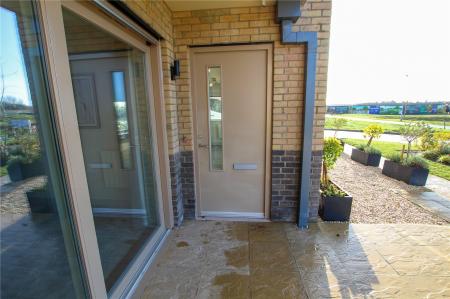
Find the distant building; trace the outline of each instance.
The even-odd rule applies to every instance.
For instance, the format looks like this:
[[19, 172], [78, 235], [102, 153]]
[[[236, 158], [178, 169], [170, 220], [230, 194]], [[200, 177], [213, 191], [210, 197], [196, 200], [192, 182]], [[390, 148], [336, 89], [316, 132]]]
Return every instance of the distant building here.
[[327, 113], [332, 114], [369, 114], [392, 115], [401, 115], [405, 111], [405, 115], [415, 115], [438, 114], [445, 114], [445, 102], [432, 102], [410, 103], [383, 102], [381, 103], [365, 103], [354, 105], [327, 105]]

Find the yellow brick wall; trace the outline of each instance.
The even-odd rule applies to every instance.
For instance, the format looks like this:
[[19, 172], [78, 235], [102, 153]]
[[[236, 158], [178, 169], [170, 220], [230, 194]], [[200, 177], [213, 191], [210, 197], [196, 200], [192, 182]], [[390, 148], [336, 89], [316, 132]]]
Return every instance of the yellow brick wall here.
[[[273, 137], [272, 148], [284, 150], [301, 150], [302, 120], [304, 93], [305, 47], [301, 45], [281, 45], [280, 40], [280, 27], [276, 21], [276, 6], [258, 7], [173, 12], [174, 47], [175, 57], [180, 60], [181, 70], [181, 76], [176, 83], [178, 110], [178, 125], [181, 150], [192, 151], [192, 106], [188, 46], [215, 44], [225, 44], [241, 42], [269, 42], [274, 44], [273, 111]], [[294, 27], [294, 31], [317, 31], [319, 36], [318, 51], [315, 116], [313, 150], [321, 150], [322, 146], [325, 107], [328, 42], [329, 37], [331, 2], [322, 0], [308, 0], [302, 7], [302, 17]]]
[[178, 123], [177, 102], [175, 82], [170, 80], [170, 64], [174, 61], [173, 42], [172, 12], [164, 1], [160, 0], [149, 0], [143, 1], [125, 0], [125, 3], [138, 15], [163, 37], [163, 41], [161, 43], [161, 48], [163, 71], [164, 94], [166, 107], [167, 131], [169, 156], [179, 151], [178, 132]]
[[[276, 7], [273, 6], [172, 12], [164, 1], [159, 0], [141, 1], [125, 0], [127, 5], [159, 33], [163, 36], [162, 55], [164, 74], [164, 86], [167, 115], [167, 130], [169, 141], [169, 153], [171, 154], [180, 150], [192, 150], [192, 114], [188, 46], [197, 45], [238, 43], [243, 42], [270, 42], [274, 44], [273, 131], [273, 149], [294, 150], [301, 150], [302, 122], [304, 91], [305, 48], [301, 45], [281, 45], [279, 25], [276, 21]], [[303, 0], [302, 5], [302, 16], [293, 27], [293, 31], [317, 31], [318, 36], [315, 115], [313, 151], [322, 150], [325, 107], [329, 36], [331, 13], [331, 0]], [[175, 58], [180, 60], [181, 76], [175, 82], [170, 80], [170, 64]]]

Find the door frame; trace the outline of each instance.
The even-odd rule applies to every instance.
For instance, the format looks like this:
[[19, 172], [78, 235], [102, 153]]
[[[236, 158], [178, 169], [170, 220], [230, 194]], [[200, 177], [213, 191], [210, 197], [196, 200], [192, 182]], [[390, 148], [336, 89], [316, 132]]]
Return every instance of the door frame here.
[[[196, 199], [196, 212], [195, 210], [196, 219], [207, 219], [207, 216], [201, 216], [201, 195], [200, 191], [202, 182], [200, 180], [198, 154], [198, 142], [197, 137], [198, 133], [197, 120], [197, 99], [194, 81], [196, 72], [195, 67], [195, 54], [204, 53], [246, 51], [265, 50], [267, 54], [266, 109], [265, 147], [264, 194], [264, 219], [270, 219], [271, 180], [271, 162], [272, 140], [272, 102], [273, 96], [272, 92], [273, 88], [273, 43], [259, 43], [255, 44], [234, 44], [219, 46], [190, 46], [189, 53], [190, 70], [191, 76], [193, 128], [193, 137], [192, 135], [193, 148], [194, 170]], [[228, 212], [224, 214], [224, 218], [237, 218], [242, 219], [236, 213]]]
[[122, 278], [109, 293], [111, 298], [129, 297], [139, 286], [145, 273], [173, 224], [170, 182], [167, 143], [165, 109], [163, 92], [161, 46], [159, 42], [149, 41], [117, 24], [114, 19], [99, 12], [93, 4], [53, 0], [39, 2], [37, 6], [41, 25], [44, 52], [47, 63], [47, 69], [51, 95], [51, 104], [53, 108], [58, 135], [58, 142], [64, 166], [64, 174], [66, 178], [70, 205], [79, 243], [83, 271], [86, 278], [88, 291], [92, 298], [108, 298], [103, 274], [89, 194], [76, 112], [70, 72], [69, 59], [66, 43], [62, 11], [63, 7], [68, 9], [119, 39], [123, 40], [145, 53], [146, 85], [149, 108], [149, 124], [152, 136], [152, 151], [154, 155], [153, 160], [155, 171], [155, 180], [158, 197], [158, 207], [161, 226], [146, 243], [124, 273]]

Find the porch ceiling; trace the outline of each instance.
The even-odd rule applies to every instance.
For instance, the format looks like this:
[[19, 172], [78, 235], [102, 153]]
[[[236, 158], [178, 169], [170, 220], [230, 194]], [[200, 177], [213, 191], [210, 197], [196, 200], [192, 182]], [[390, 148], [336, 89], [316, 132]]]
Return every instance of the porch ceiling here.
[[273, 5], [277, 0], [230, 0], [226, 1], [220, 0], [166, 0], [166, 2], [172, 11], [187, 11], [191, 10], [214, 9], [226, 8], [241, 7], [264, 6]]

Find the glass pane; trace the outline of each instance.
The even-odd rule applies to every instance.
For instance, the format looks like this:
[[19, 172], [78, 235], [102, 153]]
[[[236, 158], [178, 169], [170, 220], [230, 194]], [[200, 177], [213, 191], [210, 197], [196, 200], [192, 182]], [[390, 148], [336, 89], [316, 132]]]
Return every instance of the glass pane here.
[[0, 1], [1, 50], [0, 55], [0, 90], [1, 94], [0, 111], [0, 203], [1, 271], [0, 275], [1, 285], [0, 293], [2, 298], [80, 298], [87, 297], [85, 291], [75, 234], [70, 216], [61, 166], [52, 123], [53, 116], [50, 109], [39, 24], [32, 1]]
[[127, 110], [124, 72], [120, 71], [113, 71], [112, 74], [112, 81], [114, 93], [114, 106], [116, 117], [117, 134], [118, 138], [120, 152], [121, 166], [124, 169], [131, 169], [131, 158], [130, 145], [128, 123]]
[[208, 67], [208, 92], [209, 114], [209, 119], [210, 165], [211, 170], [223, 170], [223, 147], [222, 124], [222, 98], [221, 75], [221, 66]]
[[71, 69], [77, 114], [85, 166], [101, 260], [107, 289], [111, 292], [127, 271], [135, 258], [160, 226], [155, 178], [156, 172], [153, 165], [152, 137], [149, 125], [149, 102], [146, 89], [145, 54], [137, 49], [70, 11], [63, 9], [63, 15]]

